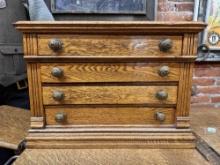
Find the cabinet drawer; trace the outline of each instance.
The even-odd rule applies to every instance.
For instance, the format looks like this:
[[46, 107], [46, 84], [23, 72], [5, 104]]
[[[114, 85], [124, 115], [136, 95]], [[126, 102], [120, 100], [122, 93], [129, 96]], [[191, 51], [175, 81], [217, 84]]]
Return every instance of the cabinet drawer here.
[[[125, 107], [103, 108], [97, 107], [81, 108], [77, 107], [71, 108], [65, 108], [47, 107], [45, 111], [46, 113], [46, 124], [49, 125], [73, 125], [106, 124], [114, 125], [121, 124], [146, 124], [153, 125], [170, 124], [174, 124], [175, 113], [175, 109], [169, 108], [150, 108], [138, 107], [134, 108], [130, 107], [123, 108]], [[162, 118], [158, 118], [157, 113], [158, 113], [164, 117]]]
[[177, 92], [177, 86], [51, 86], [47, 87], [43, 87], [43, 102], [45, 105], [64, 104], [176, 104]]
[[62, 83], [81, 82], [142, 82], [165, 81], [178, 81], [180, 72], [181, 66], [180, 64], [170, 63], [160, 63], [162, 64], [154, 63], [69, 63], [65, 64], [61, 63], [40, 63], [41, 77], [41, 82], [56, 83], [64, 82]]
[[[46, 55], [49, 56], [53, 55], [66, 56], [135, 56], [161, 56], [159, 57], [166, 56], [180, 56], [182, 52], [182, 36], [151, 35], [151, 36], [146, 35], [134, 36], [110, 35], [38, 35], [38, 54], [42, 56]], [[168, 43], [164, 42], [167, 38], [169, 41]], [[165, 44], [159, 44], [163, 43]]]

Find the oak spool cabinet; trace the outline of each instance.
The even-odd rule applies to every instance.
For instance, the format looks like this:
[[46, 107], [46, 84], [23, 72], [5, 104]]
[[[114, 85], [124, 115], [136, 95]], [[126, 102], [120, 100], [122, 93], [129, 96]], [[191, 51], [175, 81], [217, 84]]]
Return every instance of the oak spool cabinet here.
[[189, 118], [191, 87], [193, 66], [197, 51], [198, 33], [206, 27], [204, 23], [192, 22], [181, 22], [177, 23], [167, 22], [148, 22], [142, 21], [126, 22], [96, 21], [66, 21], [42, 22], [20, 21], [15, 24], [16, 28], [23, 33], [24, 49], [27, 66], [31, 107], [31, 126], [27, 140], [27, 147], [43, 149], [64, 148], [195, 148], [195, 139], [190, 128]]

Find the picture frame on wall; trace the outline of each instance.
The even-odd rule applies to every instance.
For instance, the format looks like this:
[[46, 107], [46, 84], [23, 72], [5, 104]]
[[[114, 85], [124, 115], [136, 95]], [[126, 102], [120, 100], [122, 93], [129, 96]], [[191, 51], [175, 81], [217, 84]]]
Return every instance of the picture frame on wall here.
[[79, 16], [84, 17], [91, 18], [96, 16], [98, 18], [114, 18], [118, 17], [123, 18], [135, 18], [134, 20], [155, 20], [157, 11], [157, 1], [159, 0], [49, 0], [51, 1], [46, 0], [47, 4], [51, 6], [50, 8], [52, 13], [56, 16], [67, 17], [75, 17]]
[[52, 6], [51, 8], [53, 13], [78, 13], [83, 14], [81, 13], [90, 14], [145, 14], [146, 12], [146, 0], [51, 0], [52, 2]]
[[204, 31], [200, 36], [199, 56], [198, 60], [205, 61], [220, 61], [220, 1], [218, 0], [195, 0], [194, 17], [194, 21], [203, 21], [207, 23], [207, 27]]

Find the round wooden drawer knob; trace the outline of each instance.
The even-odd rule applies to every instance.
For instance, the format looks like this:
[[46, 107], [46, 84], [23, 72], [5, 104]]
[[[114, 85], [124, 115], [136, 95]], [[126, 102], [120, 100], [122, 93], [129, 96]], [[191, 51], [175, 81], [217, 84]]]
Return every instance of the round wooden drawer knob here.
[[63, 44], [61, 40], [59, 39], [51, 39], [48, 44], [49, 48], [53, 50], [54, 52], [58, 52], [58, 51], [62, 50], [63, 46]]
[[57, 101], [62, 101], [63, 100], [65, 95], [64, 94], [63, 92], [59, 91], [54, 91], [52, 97], [53, 95], [53, 99]]
[[65, 113], [57, 113], [55, 116], [55, 121], [59, 123], [61, 123], [65, 121], [66, 121], [66, 117], [67, 117]]
[[166, 52], [170, 50], [172, 48], [173, 44], [172, 40], [170, 39], [164, 39], [160, 41], [159, 46], [160, 51]]
[[161, 122], [165, 121], [166, 117], [166, 115], [164, 113], [160, 112], [156, 112], [155, 115], [156, 120], [160, 121]]
[[159, 100], [167, 100], [168, 97], [168, 93], [162, 90], [160, 92], [159, 90], [156, 94], [156, 98]]
[[170, 71], [170, 68], [167, 66], [163, 66], [159, 69], [158, 73], [161, 77], [165, 77], [169, 75]]
[[51, 74], [55, 77], [59, 78], [63, 76], [63, 70], [61, 68], [55, 67], [53, 68], [52, 69]]

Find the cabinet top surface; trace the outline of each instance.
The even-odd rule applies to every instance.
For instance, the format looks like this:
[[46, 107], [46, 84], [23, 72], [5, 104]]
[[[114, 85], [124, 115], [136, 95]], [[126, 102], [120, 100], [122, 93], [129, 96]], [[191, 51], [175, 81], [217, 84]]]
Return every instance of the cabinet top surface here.
[[102, 32], [106, 30], [106, 32], [133, 32], [137, 30], [139, 31], [137, 32], [174, 32], [178, 33], [187, 32], [192, 32], [197, 33], [203, 30], [206, 26], [206, 24], [202, 22], [169, 22], [147, 21], [19, 21], [14, 24], [17, 29], [23, 32]]

